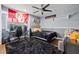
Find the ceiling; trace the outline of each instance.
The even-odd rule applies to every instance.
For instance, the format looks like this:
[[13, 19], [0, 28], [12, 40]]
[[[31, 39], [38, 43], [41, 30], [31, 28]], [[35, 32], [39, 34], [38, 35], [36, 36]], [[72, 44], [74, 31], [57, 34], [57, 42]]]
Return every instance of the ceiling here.
[[[41, 11], [37, 12], [38, 13], [33, 13], [33, 12], [38, 10], [31, 7], [34, 6], [41, 8], [41, 4], [3, 4], [6, 6], [10, 8], [11, 8], [22, 11], [23, 12], [28, 12], [30, 14], [40, 17], [47, 16], [55, 14], [58, 16], [56, 17], [67, 16], [69, 14], [71, 14], [75, 12], [79, 12], [79, 4], [50, 4], [50, 6], [45, 9], [48, 9], [54, 11], [52, 12], [44, 12], [44, 15], [41, 14]], [[45, 6], [45, 5], [44, 4], [44, 6]]]

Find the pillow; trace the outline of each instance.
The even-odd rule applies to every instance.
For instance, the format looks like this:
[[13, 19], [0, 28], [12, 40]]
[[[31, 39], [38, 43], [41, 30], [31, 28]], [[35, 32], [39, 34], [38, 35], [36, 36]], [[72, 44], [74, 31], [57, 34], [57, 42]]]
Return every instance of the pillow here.
[[41, 28], [34, 28], [33, 27], [32, 32], [41, 32], [42, 31]]

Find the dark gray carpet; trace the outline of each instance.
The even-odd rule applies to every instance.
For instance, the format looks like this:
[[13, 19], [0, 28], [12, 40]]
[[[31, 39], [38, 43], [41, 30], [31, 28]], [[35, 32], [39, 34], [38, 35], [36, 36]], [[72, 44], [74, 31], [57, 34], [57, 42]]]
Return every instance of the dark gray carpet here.
[[[39, 39], [34, 38], [30, 38], [32, 39], [29, 39], [29, 41], [26, 39], [21, 40], [23, 39], [21, 39], [15, 42], [10, 43], [6, 44], [6, 48], [7, 54], [61, 54], [62, 52], [57, 49], [57, 48], [53, 46], [49, 43]], [[8, 46], [9, 46], [9, 47], [8, 48]]]

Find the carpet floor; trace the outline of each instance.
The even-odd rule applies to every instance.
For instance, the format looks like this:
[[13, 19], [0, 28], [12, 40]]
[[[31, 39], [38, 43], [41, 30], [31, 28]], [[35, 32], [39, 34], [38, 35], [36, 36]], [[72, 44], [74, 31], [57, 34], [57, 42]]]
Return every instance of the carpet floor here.
[[33, 38], [29, 39], [29, 41], [26, 37], [26, 39], [21, 39], [19, 40], [18, 38], [18, 41], [13, 42], [6, 44], [6, 53], [9, 54], [62, 54], [62, 52], [57, 49], [57, 48], [53, 46], [49, 43], [45, 41], [39, 39]]

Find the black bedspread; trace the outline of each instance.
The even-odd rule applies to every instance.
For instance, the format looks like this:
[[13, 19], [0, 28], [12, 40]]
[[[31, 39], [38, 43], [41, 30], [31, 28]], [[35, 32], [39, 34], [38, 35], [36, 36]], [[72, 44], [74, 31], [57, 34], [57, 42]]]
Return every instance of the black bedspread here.
[[[23, 40], [19, 41], [21, 40], [19, 40], [16, 42], [6, 44], [6, 48], [7, 54], [58, 54], [63, 53], [57, 49], [57, 48], [53, 46], [49, 43], [39, 39], [34, 38], [30, 38], [32, 39], [29, 39], [29, 42], [27, 39]], [[9, 46], [11, 47], [8, 47]]]
[[40, 32], [32, 32], [32, 36], [35, 36], [47, 39], [47, 41], [51, 41], [52, 38], [57, 37], [57, 33], [55, 32], [47, 31], [44, 31]]

